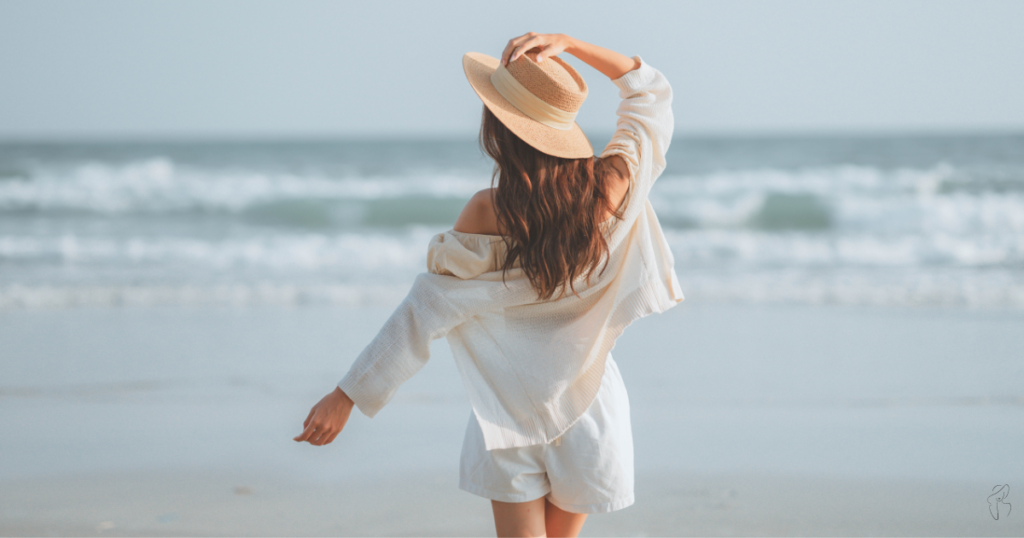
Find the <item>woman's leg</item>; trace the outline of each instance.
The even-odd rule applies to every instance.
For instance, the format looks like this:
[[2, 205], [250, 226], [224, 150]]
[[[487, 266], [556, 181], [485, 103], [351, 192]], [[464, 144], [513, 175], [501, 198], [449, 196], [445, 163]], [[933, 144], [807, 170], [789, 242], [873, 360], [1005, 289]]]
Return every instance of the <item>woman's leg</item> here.
[[545, 496], [546, 505], [545, 508], [545, 519], [547, 535], [548, 538], [563, 537], [568, 537], [573, 538], [577, 537], [586, 519], [587, 514], [576, 513], [564, 511], [548, 501]]
[[503, 502], [492, 500], [492, 507], [494, 515], [497, 538], [512, 537], [545, 537], [545, 497], [531, 501], [518, 503]]
[[532, 501], [519, 503], [510, 503], [491, 500], [494, 514], [496, 530], [498, 538], [509, 537], [537, 537], [560, 538], [564, 537], [575, 538], [581, 530], [586, 518], [587, 514], [567, 512], [550, 503], [546, 497]]

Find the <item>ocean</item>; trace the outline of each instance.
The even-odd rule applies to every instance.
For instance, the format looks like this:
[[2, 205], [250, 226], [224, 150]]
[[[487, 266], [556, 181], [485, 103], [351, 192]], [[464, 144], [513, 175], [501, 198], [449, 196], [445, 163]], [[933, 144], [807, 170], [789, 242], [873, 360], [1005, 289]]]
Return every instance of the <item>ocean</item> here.
[[[467, 198], [490, 185], [491, 166], [471, 138], [452, 140], [160, 143], [0, 143], [0, 309], [24, 309], [114, 305], [309, 304], [364, 306], [395, 304], [424, 266], [429, 237], [450, 228]], [[937, 305], [979, 308], [1024, 308], [1024, 135], [983, 135], [735, 138], [676, 138], [669, 149], [668, 167], [652, 189], [650, 198], [670, 243], [687, 301], [753, 304]]]
[[[429, 360], [372, 420], [354, 409], [342, 433], [327, 447], [294, 442], [311, 407], [333, 389], [423, 271], [429, 238], [450, 227], [469, 196], [490, 184], [490, 166], [471, 139], [358, 142], [1, 144], [0, 158], [0, 535], [480, 536], [494, 533], [491, 502], [460, 489], [460, 455], [471, 407], [446, 341], [433, 341]], [[630, 325], [612, 350], [628, 391], [635, 458], [635, 506], [589, 517], [584, 532], [594, 536], [747, 535], [1024, 535], [1024, 518], [991, 516], [992, 489], [1024, 484], [1024, 465], [1015, 450], [1024, 440], [1024, 143], [1024, 136], [934, 136], [930, 137], [676, 138], [651, 198], [672, 249], [686, 302]]]

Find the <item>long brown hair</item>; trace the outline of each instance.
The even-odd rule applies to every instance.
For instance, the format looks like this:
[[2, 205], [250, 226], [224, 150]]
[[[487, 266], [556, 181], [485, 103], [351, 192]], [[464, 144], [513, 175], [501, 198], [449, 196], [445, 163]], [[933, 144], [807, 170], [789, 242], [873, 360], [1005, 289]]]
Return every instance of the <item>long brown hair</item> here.
[[603, 259], [606, 267], [608, 246], [601, 227], [605, 208], [614, 211], [612, 218], [622, 218], [622, 208], [612, 208], [605, 178], [605, 166], [600, 158], [567, 159], [548, 155], [532, 147], [512, 132], [484, 105], [479, 138], [480, 149], [495, 161], [492, 184], [497, 183], [493, 198], [499, 229], [507, 248], [507, 255], [502, 266], [503, 276], [518, 262], [538, 293], [539, 300], [548, 300], [559, 290], [559, 298], [565, 294], [565, 284], [578, 297], [573, 281], [585, 272], [588, 285], [594, 271]]

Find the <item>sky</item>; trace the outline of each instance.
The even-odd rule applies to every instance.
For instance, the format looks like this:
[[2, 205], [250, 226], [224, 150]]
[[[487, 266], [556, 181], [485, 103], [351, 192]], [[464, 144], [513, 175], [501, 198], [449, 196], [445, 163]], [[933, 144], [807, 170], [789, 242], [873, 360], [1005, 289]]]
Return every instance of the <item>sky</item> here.
[[[481, 104], [465, 80], [461, 56], [470, 50], [498, 56], [509, 39], [526, 32], [563, 33], [643, 60], [663, 72], [673, 86], [676, 134], [746, 134], [820, 132], [1024, 131], [1024, 0], [764, 0], [532, 2], [436, 1], [397, 2], [178, 0], [0, 0], [0, 139], [172, 139], [439, 136], [473, 136], [479, 125]], [[613, 131], [618, 91], [605, 76], [563, 53], [586, 79], [591, 91], [577, 119], [587, 131]]]

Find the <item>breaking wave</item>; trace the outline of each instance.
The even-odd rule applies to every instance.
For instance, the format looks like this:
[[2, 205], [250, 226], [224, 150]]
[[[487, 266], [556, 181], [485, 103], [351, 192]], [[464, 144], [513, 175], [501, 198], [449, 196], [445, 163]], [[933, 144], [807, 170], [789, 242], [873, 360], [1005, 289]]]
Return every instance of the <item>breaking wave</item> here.
[[[381, 304], [400, 299], [416, 274], [424, 269], [425, 249], [431, 235], [451, 227], [468, 197], [491, 183], [486, 168], [436, 166], [420, 173], [413, 164], [385, 167], [380, 175], [311, 166], [298, 171], [257, 166], [214, 166], [158, 155], [117, 161], [0, 160], [0, 308], [58, 307], [84, 305], [231, 304]], [[863, 304], [926, 304], [1024, 307], [1024, 164], [995, 164], [900, 167], [849, 165], [730, 169], [722, 166], [710, 172], [667, 173], [654, 186], [649, 197], [665, 230], [686, 296], [691, 300]]]

